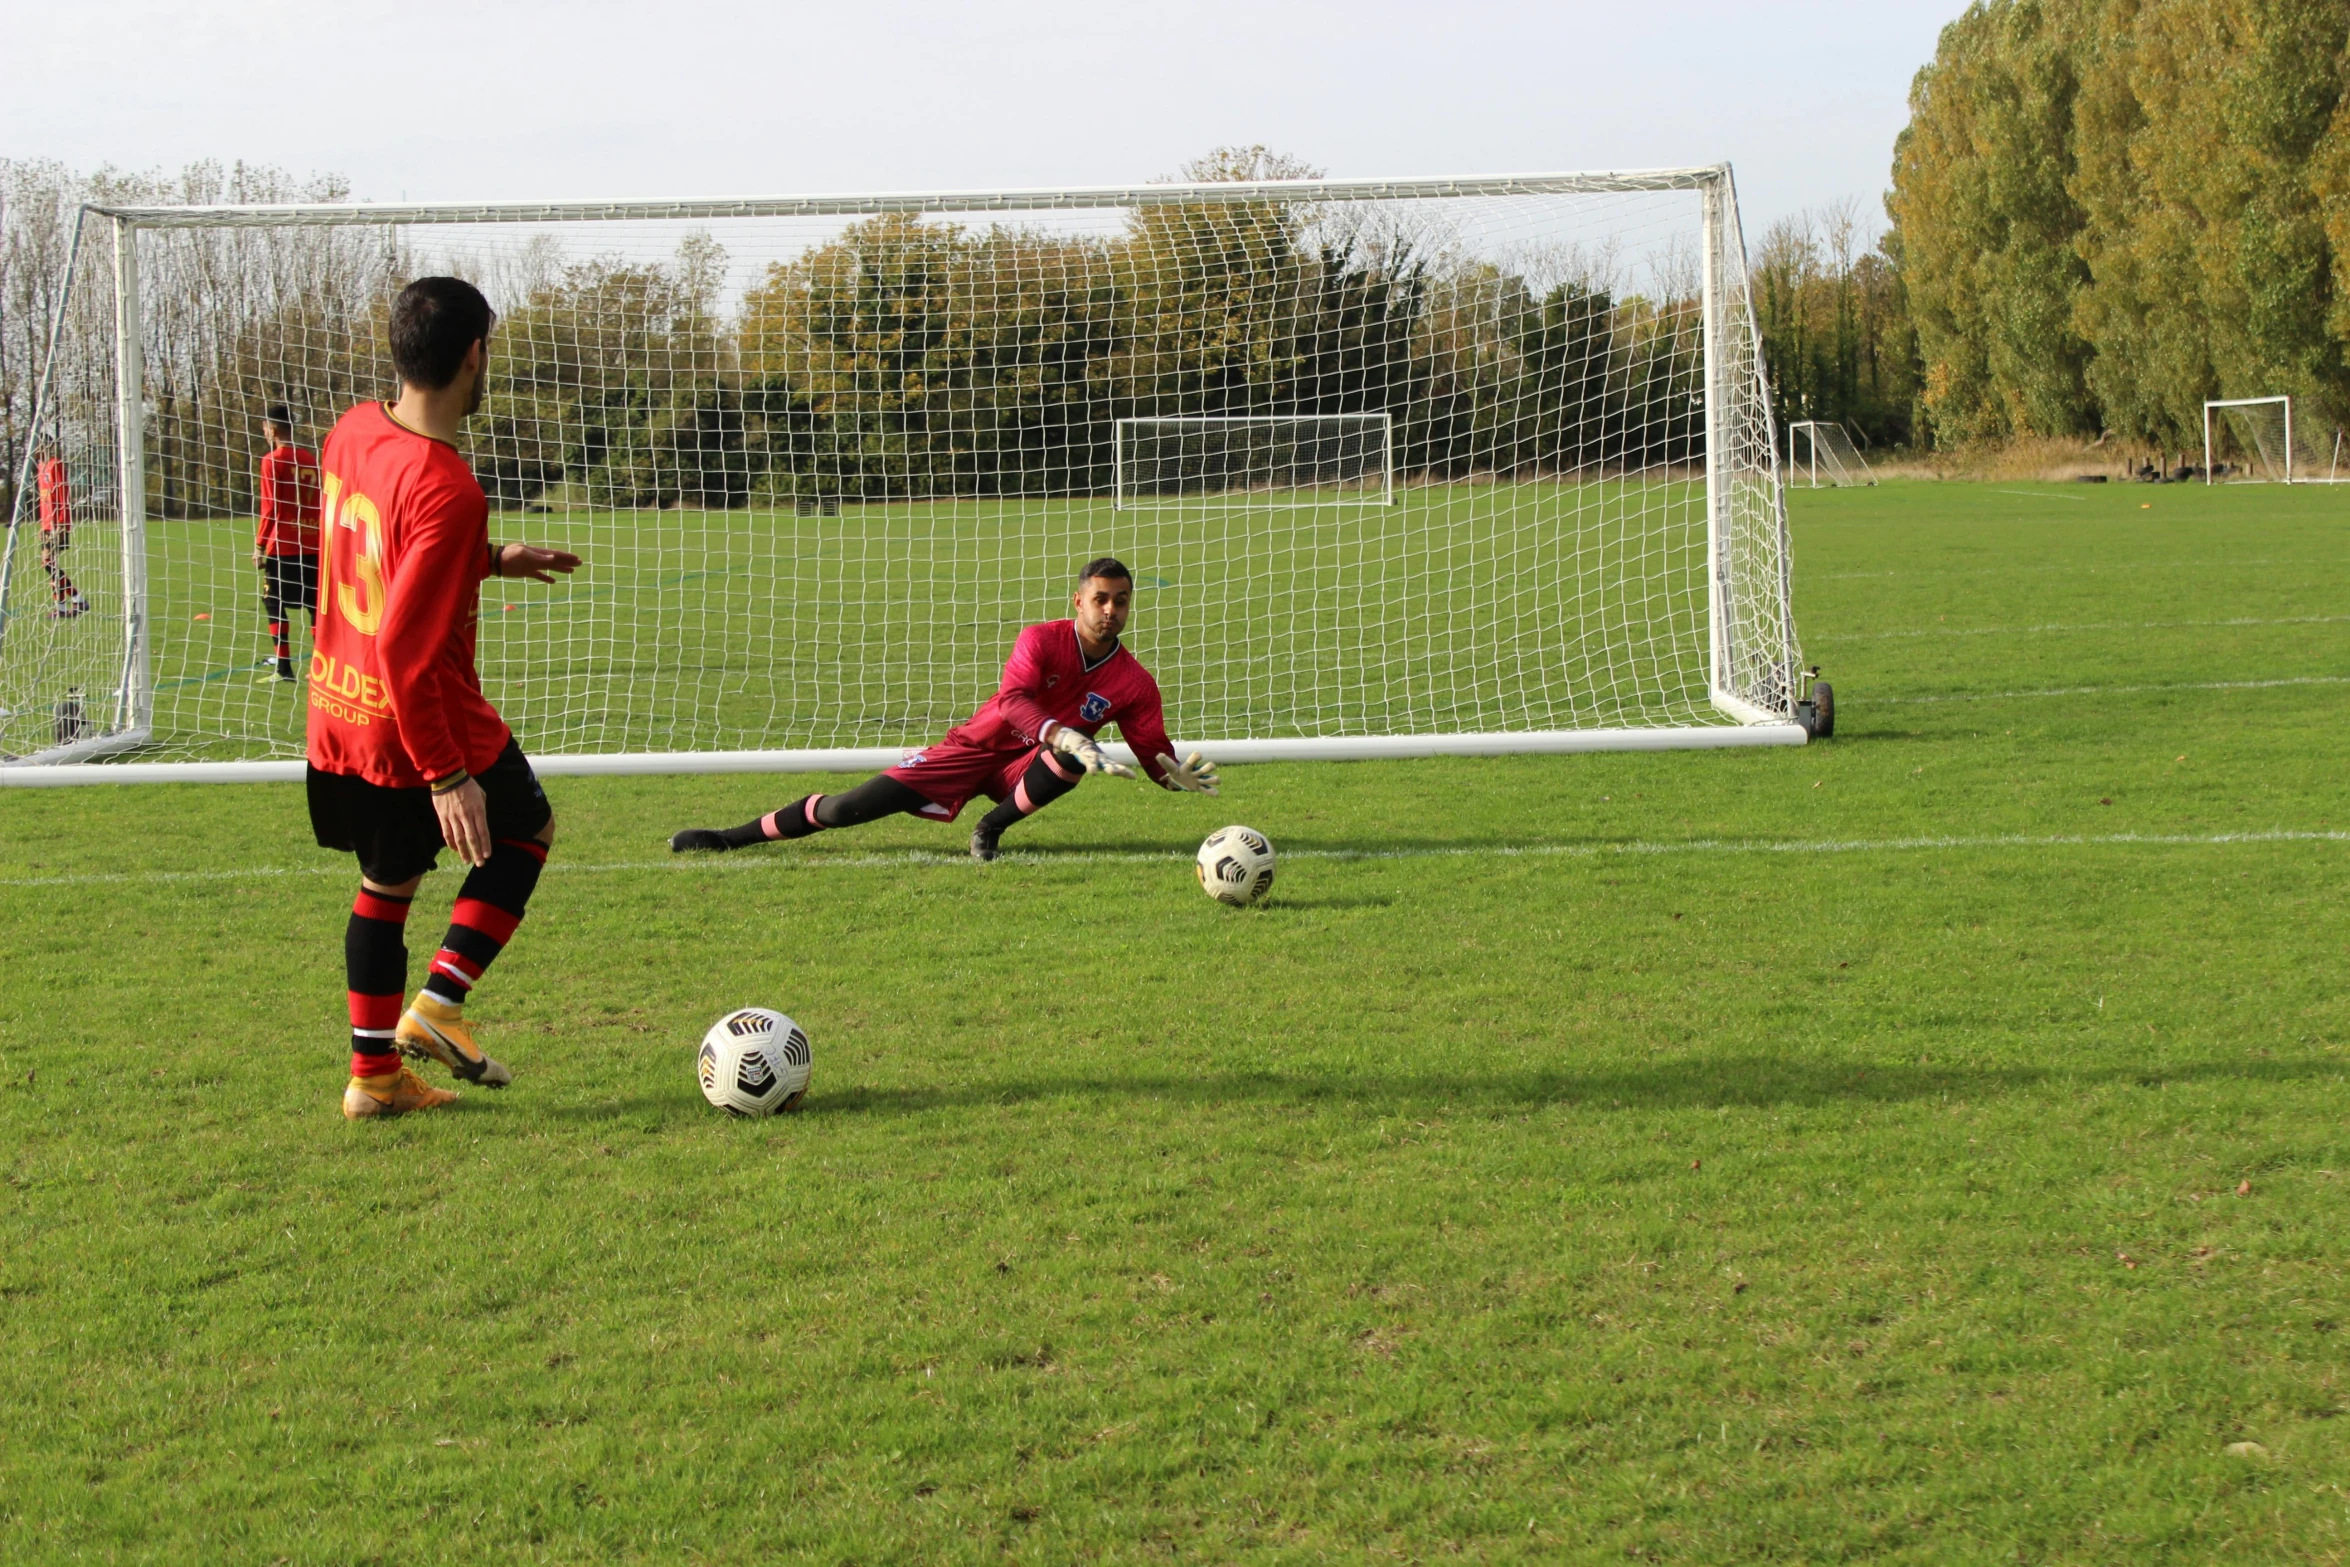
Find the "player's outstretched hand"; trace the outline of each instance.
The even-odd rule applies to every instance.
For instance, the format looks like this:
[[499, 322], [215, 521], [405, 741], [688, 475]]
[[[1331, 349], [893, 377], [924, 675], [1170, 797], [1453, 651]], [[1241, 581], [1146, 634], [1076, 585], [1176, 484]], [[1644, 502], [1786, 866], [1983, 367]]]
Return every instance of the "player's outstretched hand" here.
[[567, 575], [577, 570], [582, 563], [581, 557], [570, 552], [546, 549], [521, 543], [507, 543], [499, 547], [496, 575], [507, 578], [527, 578], [550, 584], [557, 573]]
[[1111, 760], [1092, 737], [1066, 725], [1055, 725], [1044, 742], [1056, 752], [1077, 760], [1088, 773], [1130, 778], [1136, 776], [1133, 768]]
[[1183, 791], [1218, 795], [1220, 778], [1213, 763], [1204, 759], [1199, 752], [1193, 751], [1180, 766], [1171, 755], [1161, 753], [1157, 759], [1163, 776], [1169, 788]]

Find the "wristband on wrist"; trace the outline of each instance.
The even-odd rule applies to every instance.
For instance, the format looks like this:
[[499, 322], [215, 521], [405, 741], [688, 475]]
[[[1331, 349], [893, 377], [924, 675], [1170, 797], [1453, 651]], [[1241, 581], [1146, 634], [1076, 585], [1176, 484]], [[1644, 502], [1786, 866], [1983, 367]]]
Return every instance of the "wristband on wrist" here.
[[462, 767], [447, 776], [432, 782], [429, 787], [434, 795], [447, 794], [461, 787], [470, 780], [470, 773]]
[[494, 541], [488, 544], [488, 558], [487, 575], [493, 577], [501, 576], [502, 545]]

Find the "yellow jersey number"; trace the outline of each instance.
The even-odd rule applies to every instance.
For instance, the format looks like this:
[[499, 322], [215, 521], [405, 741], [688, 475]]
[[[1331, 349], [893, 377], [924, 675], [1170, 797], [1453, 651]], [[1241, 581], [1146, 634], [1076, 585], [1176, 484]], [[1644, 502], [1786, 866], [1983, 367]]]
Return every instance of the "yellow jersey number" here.
[[383, 568], [383, 539], [380, 513], [373, 501], [355, 491], [345, 496], [341, 480], [332, 473], [322, 474], [322, 508], [331, 525], [352, 531], [356, 536], [350, 556], [353, 580], [334, 583], [335, 604], [345, 619], [362, 635], [373, 636], [378, 632], [386, 597]]

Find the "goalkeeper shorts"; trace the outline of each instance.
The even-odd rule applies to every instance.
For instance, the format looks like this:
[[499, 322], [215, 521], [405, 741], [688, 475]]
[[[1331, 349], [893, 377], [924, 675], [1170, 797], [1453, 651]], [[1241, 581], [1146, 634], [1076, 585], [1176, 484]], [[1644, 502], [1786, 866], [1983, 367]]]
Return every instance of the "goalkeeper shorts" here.
[[951, 738], [908, 755], [904, 761], [883, 774], [908, 786], [930, 803], [915, 813], [934, 820], [951, 822], [972, 797], [983, 794], [995, 802], [1014, 795], [1032, 759], [1042, 757], [1055, 773], [1073, 783], [1083, 779], [1083, 768], [1076, 762], [1045, 747], [1028, 745], [1009, 750], [974, 746]]

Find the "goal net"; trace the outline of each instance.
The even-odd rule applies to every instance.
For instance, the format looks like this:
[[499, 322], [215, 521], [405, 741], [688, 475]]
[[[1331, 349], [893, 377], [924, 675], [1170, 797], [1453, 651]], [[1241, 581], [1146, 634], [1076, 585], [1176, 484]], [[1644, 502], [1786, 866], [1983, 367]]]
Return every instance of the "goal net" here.
[[2292, 483], [2350, 481], [2350, 465], [2346, 465], [2342, 431], [2330, 422], [2314, 417], [2309, 406], [2288, 396], [2216, 400], [2204, 403], [2206, 482], [2223, 480]]
[[282, 403], [311, 448], [349, 406], [395, 392], [384, 335], [390, 299], [415, 276], [464, 275], [496, 305], [488, 397], [463, 439], [492, 505], [492, 535], [576, 550], [586, 567], [558, 586], [492, 582], [480, 605], [479, 662], [488, 693], [547, 772], [873, 766], [929, 741], [987, 697], [1018, 627], [1063, 613], [1075, 566], [1114, 553], [1137, 573], [1132, 643], [1166, 690], [1171, 732], [1223, 760], [1799, 742], [1784, 510], [1731, 179], [1723, 169], [1407, 181], [1290, 181], [711, 202], [503, 206], [85, 208], [0, 555], [0, 759], [0, 781], [55, 783], [124, 771], [38, 763], [199, 764], [177, 776], [274, 777], [298, 773], [309, 684], [277, 682], [253, 546], [263, 410]]
[[1870, 468], [1842, 424], [1817, 421], [1791, 421], [1788, 428], [1788, 476], [1791, 483], [1817, 488], [1873, 485], [1875, 481]]
[[1117, 420], [1113, 461], [1113, 491], [1119, 505], [1190, 501], [1269, 507], [1310, 506], [1345, 501], [1393, 504], [1393, 416], [1378, 414], [1148, 417]]

